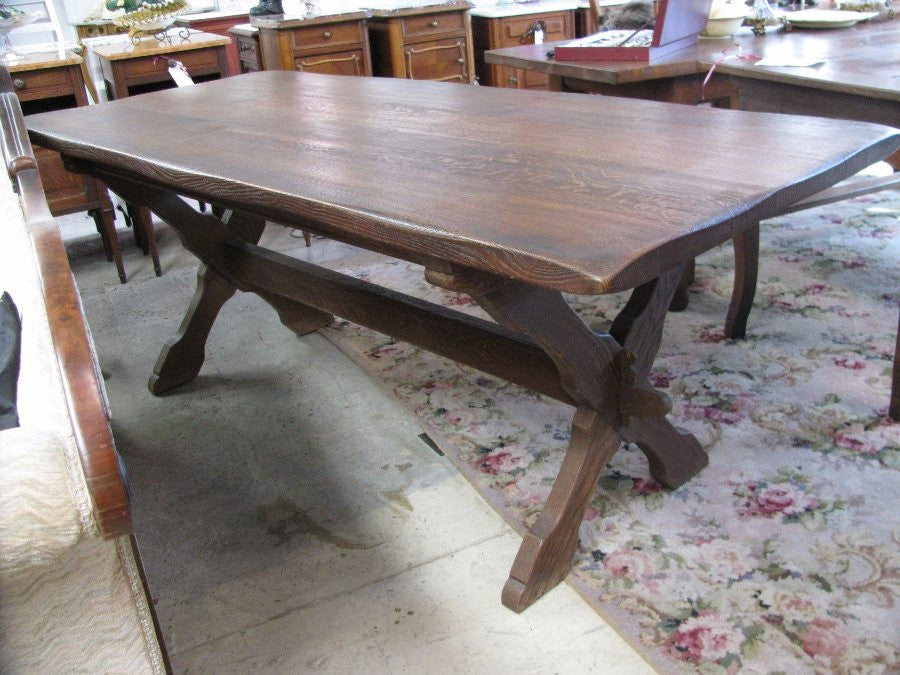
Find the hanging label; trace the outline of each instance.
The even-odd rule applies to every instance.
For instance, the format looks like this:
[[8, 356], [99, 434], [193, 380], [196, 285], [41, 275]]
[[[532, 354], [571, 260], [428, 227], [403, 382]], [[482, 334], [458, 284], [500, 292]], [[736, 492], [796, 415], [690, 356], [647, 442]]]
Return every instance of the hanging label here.
[[534, 32], [534, 44], [539, 45], [544, 43], [544, 30], [541, 28], [536, 28]]
[[168, 70], [170, 75], [178, 87], [181, 87], [193, 85], [194, 83], [183, 63], [175, 60], [169, 60], [169, 65]]

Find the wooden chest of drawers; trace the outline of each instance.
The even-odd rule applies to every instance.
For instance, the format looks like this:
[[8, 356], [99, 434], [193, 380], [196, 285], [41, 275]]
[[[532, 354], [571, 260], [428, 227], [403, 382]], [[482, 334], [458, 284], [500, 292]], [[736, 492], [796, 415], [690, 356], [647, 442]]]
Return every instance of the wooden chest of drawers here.
[[[35, 145], [34, 150], [49, 209], [54, 216], [87, 211], [93, 218], [101, 235], [108, 258], [115, 261], [120, 279], [124, 284], [126, 277], [115, 232], [113, 208], [106, 187], [94, 178], [83, 174], [70, 173], [65, 168], [61, 157], [57, 152]], [[88, 104], [81, 68], [81, 58], [69, 52], [62, 58], [55, 54], [31, 54], [18, 63], [8, 65], [14, 88], [25, 115], [54, 110], [83, 106]]]
[[450, 2], [437, 5], [392, 10], [372, 9], [369, 30], [375, 75], [404, 78], [470, 83], [474, 80], [474, 62], [470, 19], [467, 11], [471, 5], [467, 2]]
[[536, 31], [541, 30], [545, 42], [575, 38], [575, 19], [574, 10], [561, 10], [556, 11], [501, 17], [472, 16], [472, 29], [477, 57], [476, 70], [481, 84], [493, 86], [524, 89], [547, 89], [548, 77], [544, 74], [526, 70], [486, 64], [482, 55], [485, 50], [516, 46], [523, 44], [534, 44]]
[[277, 21], [262, 19], [253, 19], [253, 25], [258, 28], [260, 52], [266, 69], [295, 70], [305, 72], [364, 76], [373, 74], [367, 34], [366, 12], [353, 13], [299, 20]]

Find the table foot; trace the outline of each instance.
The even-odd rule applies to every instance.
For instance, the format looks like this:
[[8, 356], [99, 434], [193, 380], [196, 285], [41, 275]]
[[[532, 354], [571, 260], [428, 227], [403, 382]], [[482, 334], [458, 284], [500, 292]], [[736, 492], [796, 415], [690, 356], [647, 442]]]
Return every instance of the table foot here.
[[148, 384], [151, 393], [158, 395], [189, 382], [196, 378], [205, 359], [205, 345], [214, 322], [223, 304], [234, 295], [236, 288], [214, 270], [202, 264], [198, 270], [196, 291], [180, 327], [175, 336], [168, 341], [161, 351]]
[[571, 442], [564, 459], [563, 464], [539, 519], [524, 537], [503, 590], [502, 603], [517, 612], [521, 612], [562, 580], [570, 570], [572, 556], [578, 543], [578, 529], [593, 490], [601, 472], [621, 444], [619, 434], [595, 411], [585, 408], [578, 408], [573, 421]]
[[755, 295], [757, 283], [759, 259], [759, 240], [760, 234], [759, 225], [757, 224], [733, 237], [734, 256], [735, 260], [734, 285], [731, 299], [726, 318], [724, 332], [726, 337], [732, 339], [744, 339], [746, 332], [746, 325]]
[[646, 417], [633, 420], [627, 428], [621, 430], [624, 439], [637, 445], [647, 457], [651, 476], [660, 484], [671, 489], [678, 488], [694, 476], [708, 464], [708, 455], [699, 442], [692, 434], [676, 427], [664, 417]]
[[537, 523], [524, 537], [503, 592], [503, 604], [520, 612], [567, 575], [585, 508], [601, 472], [627, 433], [647, 455], [654, 477], [669, 486], [678, 486], [706, 465], [706, 454], [694, 436], [677, 431], [665, 417], [671, 406], [669, 398], [646, 381], [660, 344], [665, 316], [685, 266], [679, 266], [636, 289], [608, 333], [592, 332], [558, 293], [469, 269], [450, 268], [444, 269], [428, 268], [426, 279], [441, 286], [470, 294], [500, 325], [530, 337], [556, 365], [561, 384], [576, 406], [571, 441], [560, 471]]

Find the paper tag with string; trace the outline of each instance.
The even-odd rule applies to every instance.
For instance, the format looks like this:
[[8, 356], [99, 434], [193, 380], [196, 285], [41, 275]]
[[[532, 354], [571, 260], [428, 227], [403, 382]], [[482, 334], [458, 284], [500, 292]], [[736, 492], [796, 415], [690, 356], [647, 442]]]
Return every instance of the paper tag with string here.
[[167, 59], [169, 65], [168, 70], [170, 75], [178, 87], [181, 87], [193, 85], [194, 83], [183, 63], [177, 60], [171, 59]]
[[539, 27], [534, 30], [534, 44], [539, 45], [544, 43], [544, 38], [545, 36], [543, 28]]

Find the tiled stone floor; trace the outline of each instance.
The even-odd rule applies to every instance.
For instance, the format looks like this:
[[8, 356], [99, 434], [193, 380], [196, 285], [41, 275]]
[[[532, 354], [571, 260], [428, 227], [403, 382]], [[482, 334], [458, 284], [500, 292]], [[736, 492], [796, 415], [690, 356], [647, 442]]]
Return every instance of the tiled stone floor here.
[[[137, 535], [164, 636], [176, 673], [316, 672], [409, 673], [642, 673], [651, 669], [570, 587], [562, 584], [521, 615], [501, 606], [499, 595], [520, 540], [446, 460], [420, 441], [417, 421], [336, 348], [317, 334], [297, 339], [255, 296], [239, 294], [227, 304], [210, 337], [207, 361], [198, 379], [173, 394], [153, 398], [145, 384], [162, 343], [175, 331], [193, 290], [195, 263], [165, 226], [158, 227], [164, 275], [156, 279], [148, 260], [131, 245], [131, 232], [121, 232], [129, 283], [120, 286], [113, 265], [104, 260], [91, 222], [79, 215], [60, 219], [97, 347], [112, 404], [114, 433], [129, 474]], [[309, 259], [369, 255], [320, 238], [308, 250], [285, 229], [270, 227], [263, 240]]]

